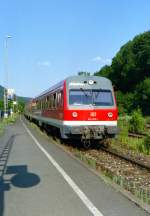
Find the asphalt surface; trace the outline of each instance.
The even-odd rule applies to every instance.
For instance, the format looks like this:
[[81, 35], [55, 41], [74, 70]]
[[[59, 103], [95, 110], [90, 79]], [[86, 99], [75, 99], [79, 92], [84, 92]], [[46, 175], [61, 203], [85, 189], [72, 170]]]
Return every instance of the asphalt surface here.
[[[77, 215], [86, 216], [92, 215], [101, 216], [147, 216], [150, 214], [147, 213], [110, 186], [106, 184], [96, 175], [79, 162], [66, 153], [56, 145], [51, 143], [49, 138], [41, 134], [36, 130], [30, 126], [24, 118], [22, 118], [23, 122], [19, 120], [15, 125], [8, 126], [4, 136], [0, 138], [0, 216], [79, 216]], [[23, 125], [23, 124], [27, 125], [28, 129]]]

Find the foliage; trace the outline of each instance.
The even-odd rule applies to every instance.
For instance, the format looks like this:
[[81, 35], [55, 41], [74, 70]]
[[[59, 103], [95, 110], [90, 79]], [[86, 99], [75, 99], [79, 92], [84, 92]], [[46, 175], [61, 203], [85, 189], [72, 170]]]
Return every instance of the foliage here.
[[[14, 112], [16, 113], [17, 111], [22, 112], [24, 111], [25, 103], [27, 103], [30, 99], [31, 101], [31, 98], [25, 97], [23, 97], [17, 96], [16, 100], [18, 104], [19, 105], [13, 105], [13, 101], [8, 101], [8, 109], [10, 110], [12, 107], [13, 111]], [[4, 110], [3, 100], [4, 88], [5, 87], [0, 86], [0, 110]]]
[[[104, 76], [111, 79], [116, 88], [119, 92], [118, 96], [119, 100], [118, 104], [121, 113], [125, 112], [129, 113], [135, 109], [139, 106], [144, 114], [150, 115], [150, 58], [150, 31], [148, 31], [136, 36], [133, 40], [128, 42], [124, 45], [121, 48], [114, 58], [113, 58], [111, 66], [105, 66], [99, 71], [94, 74], [100, 76]], [[132, 99], [133, 99], [133, 103], [131, 104]]]
[[0, 100], [0, 110], [3, 110], [3, 102], [4, 101]]
[[146, 123], [149, 124], [150, 124], [150, 116], [146, 117]]
[[124, 116], [126, 117], [121, 117], [118, 121], [118, 126], [120, 130], [119, 134], [117, 138], [118, 139], [114, 139], [111, 141], [111, 145], [114, 149], [118, 148], [116, 149], [121, 149], [122, 152], [122, 149], [130, 150], [136, 152], [140, 152], [147, 153], [144, 150], [143, 139], [136, 138], [130, 137], [128, 135], [129, 125], [130, 117], [128, 116]]
[[[130, 127], [130, 123], [131, 117], [127, 116], [126, 116], [119, 118], [118, 123], [118, 125], [119, 129], [120, 127], [120, 132], [116, 139], [113, 139], [111, 142], [111, 147], [115, 149], [120, 149], [122, 151], [124, 149], [129, 151], [133, 151], [135, 153], [144, 153], [142, 154], [146, 155], [150, 154], [150, 135], [147, 134], [145, 137], [138, 139], [140, 138], [133, 137], [129, 137], [128, 135], [128, 131]], [[139, 110], [138, 112], [140, 112]], [[145, 129], [146, 131], [146, 128]]]
[[[13, 101], [8, 101], [8, 107], [9, 111], [12, 107], [13, 112], [15, 112], [16, 114], [17, 111], [22, 112], [24, 111], [25, 103], [26, 102], [20, 101], [19, 100], [18, 105], [13, 105]], [[0, 100], [0, 110], [3, 110], [4, 106], [3, 101]]]
[[8, 123], [9, 124], [15, 123], [18, 117], [18, 115], [16, 114], [12, 114], [14, 115], [8, 116], [8, 118], [2, 119], [0, 122], [0, 135], [2, 135]]
[[138, 85], [137, 86], [135, 96], [137, 105], [140, 106], [141, 110], [142, 108], [143, 113], [147, 115], [150, 114], [150, 78], [146, 78], [145, 80]]
[[124, 137], [128, 136], [128, 132], [129, 122], [128, 124], [129, 120], [125, 117], [123, 117], [123, 118], [118, 120], [118, 126], [120, 130], [120, 131], [119, 135], [122, 136], [126, 136]]
[[0, 100], [3, 100], [4, 93], [4, 89], [0, 84]]
[[144, 140], [144, 148], [147, 154], [150, 154], [150, 135], [147, 135]]
[[133, 112], [131, 116], [131, 119], [129, 121], [129, 131], [135, 133], [142, 133], [144, 129], [145, 123], [145, 121], [140, 110], [141, 109], [138, 109], [134, 111]]
[[130, 115], [130, 113], [133, 108], [134, 104], [133, 105], [134, 97], [135, 95], [132, 93], [127, 93], [125, 94], [120, 91], [117, 91], [116, 93], [116, 97], [117, 101], [119, 114], [124, 115], [126, 114], [124, 113], [129, 113]]
[[17, 106], [19, 112], [23, 113], [25, 105], [25, 103], [23, 102], [19, 102], [18, 104], [18, 108]]
[[20, 102], [26, 103], [32, 99], [33, 98], [25, 97], [17, 96], [17, 101]]
[[143, 81], [145, 78], [150, 76], [150, 31], [149, 31], [135, 37], [132, 41], [130, 41], [123, 46], [117, 54], [115, 58], [113, 59], [111, 67], [112, 67], [111, 73], [109, 76], [114, 82], [119, 89], [124, 92], [127, 92], [135, 90], [137, 84], [139, 84], [139, 81]]
[[103, 76], [108, 78], [110, 73], [111, 73], [111, 67], [107, 65], [105, 65], [105, 66], [101, 68], [98, 72], [95, 73], [95, 75], [99, 76]]

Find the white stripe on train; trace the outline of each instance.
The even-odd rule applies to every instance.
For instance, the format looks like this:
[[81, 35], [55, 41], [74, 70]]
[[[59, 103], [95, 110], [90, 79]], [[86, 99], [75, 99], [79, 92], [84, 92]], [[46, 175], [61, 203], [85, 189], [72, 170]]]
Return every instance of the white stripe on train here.
[[100, 125], [113, 126], [117, 126], [117, 121], [63, 121], [63, 125], [70, 126], [79, 126], [88, 125], [86, 126], [90, 125], [88, 126], [94, 125], [98, 125], [96, 126]]

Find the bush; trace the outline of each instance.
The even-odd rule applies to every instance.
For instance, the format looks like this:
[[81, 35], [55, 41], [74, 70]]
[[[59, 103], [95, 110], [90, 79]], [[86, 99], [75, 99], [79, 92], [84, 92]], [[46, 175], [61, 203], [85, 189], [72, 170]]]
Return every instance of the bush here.
[[129, 127], [128, 123], [129, 125], [128, 120], [126, 117], [122, 117], [122, 118], [118, 120], [118, 126], [120, 130], [119, 135], [125, 137], [123, 136], [127, 137], [128, 135], [128, 127]]
[[146, 154], [149, 154], [150, 152], [150, 135], [147, 135], [144, 140], [144, 147]]
[[120, 91], [118, 91], [116, 92], [116, 96], [118, 107], [119, 115], [124, 115], [125, 113], [127, 114], [128, 112], [128, 114], [132, 112], [130, 111], [134, 109], [133, 108], [134, 94], [132, 93], [127, 93], [125, 94]]
[[150, 124], [150, 117], [147, 117], [146, 119], [146, 123], [149, 124]]
[[129, 131], [133, 133], [142, 133], [144, 130], [145, 121], [143, 117], [140, 109], [138, 109], [134, 111], [133, 112], [131, 116], [131, 118], [129, 122]]

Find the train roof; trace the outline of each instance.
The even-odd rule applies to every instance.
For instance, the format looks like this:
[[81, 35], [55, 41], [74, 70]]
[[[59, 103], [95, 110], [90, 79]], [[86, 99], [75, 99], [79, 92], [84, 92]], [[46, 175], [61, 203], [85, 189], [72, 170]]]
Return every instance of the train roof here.
[[77, 83], [82, 85], [83, 84], [90, 83], [92, 81], [96, 84], [96, 88], [98, 85], [101, 89], [102, 88], [112, 89], [112, 84], [110, 80], [104, 77], [99, 76], [95, 76], [79, 75], [81, 76], [78, 75], [74, 76], [70, 76], [68, 77], [64, 80], [54, 85], [48, 89], [44, 91], [39, 95], [36, 97], [35, 97], [36, 99], [41, 97], [54, 90], [55, 89], [59, 88], [59, 87], [63, 86], [64, 82], [66, 81], [67, 86], [68, 88], [71, 83]]
[[66, 81], [85, 81], [83, 80], [90, 81], [88, 80], [100, 81], [108, 83], [109, 81], [111, 84], [111, 81], [107, 78], [100, 76], [91, 76], [81, 75], [79, 76], [71, 76], [67, 78], [66, 77]]
[[104, 77], [96, 76], [88, 76], [82, 75], [84, 76], [73, 76], [69, 77], [66, 79], [67, 87], [72, 87], [70, 86], [74, 87], [72, 86], [79, 88], [77, 87], [82, 87], [91, 88], [91, 87], [95, 89], [96, 88], [108, 89], [112, 89], [112, 82], [108, 79]]
[[53, 91], [53, 90], [58, 88], [63, 85], [63, 84], [65, 80], [62, 81], [54, 85], [48, 89], [44, 91], [39, 95], [35, 98], [39, 98], [44, 95], [45, 95], [49, 92]]

